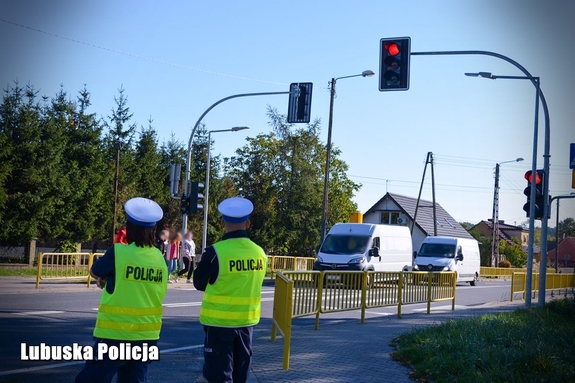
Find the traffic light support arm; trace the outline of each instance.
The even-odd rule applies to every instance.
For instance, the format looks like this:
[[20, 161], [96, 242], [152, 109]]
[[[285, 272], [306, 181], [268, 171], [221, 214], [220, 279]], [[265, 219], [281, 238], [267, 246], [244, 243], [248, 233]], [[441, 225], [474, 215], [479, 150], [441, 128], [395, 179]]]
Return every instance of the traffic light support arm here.
[[[411, 56], [438, 55], [478, 55], [491, 56], [508, 62], [515, 66], [528, 77], [536, 88], [538, 96], [542, 104], [545, 116], [544, 166], [545, 177], [543, 186], [544, 196], [543, 217], [541, 223], [541, 258], [540, 269], [539, 292], [538, 302], [540, 306], [544, 306], [545, 302], [546, 266], [548, 218], [548, 214], [550, 207], [548, 202], [549, 184], [550, 132], [550, 123], [548, 107], [545, 97], [539, 86], [539, 78], [533, 76], [524, 67], [514, 60], [501, 54], [489, 51], [473, 50], [464, 50], [460, 51], [440, 51], [418, 52], [411, 52]], [[530, 241], [534, 236], [534, 222], [531, 214], [530, 220], [529, 231]], [[530, 289], [526, 294], [526, 306], [531, 307], [531, 298]], [[531, 273], [527, 277], [528, 287], [531, 288]], [[536, 158], [534, 158], [533, 172], [536, 172]], [[529, 249], [531, 256], [533, 251], [532, 245]], [[533, 148], [536, 155], [536, 140]], [[533, 266], [528, 264], [528, 267]]]

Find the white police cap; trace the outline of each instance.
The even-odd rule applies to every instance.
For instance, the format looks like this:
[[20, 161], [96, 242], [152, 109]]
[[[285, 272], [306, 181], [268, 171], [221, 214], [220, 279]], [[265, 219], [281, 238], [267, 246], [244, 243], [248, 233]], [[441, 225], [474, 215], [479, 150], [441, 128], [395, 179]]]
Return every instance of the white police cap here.
[[163, 215], [163, 212], [160, 206], [154, 201], [146, 198], [138, 197], [128, 200], [124, 205], [124, 209], [127, 215], [127, 220], [132, 223], [140, 226], [147, 227], [155, 226], [158, 221], [162, 219]]
[[242, 197], [233, 197], [225, 200], [221, 202], [218, 206], [218, 210], [222, 215], [222, 217], [225, 221], [233, 223], [239, 223], [247, 221], [249, 219], [249, 215], [253, 210], [253, 205], [251, 201]]

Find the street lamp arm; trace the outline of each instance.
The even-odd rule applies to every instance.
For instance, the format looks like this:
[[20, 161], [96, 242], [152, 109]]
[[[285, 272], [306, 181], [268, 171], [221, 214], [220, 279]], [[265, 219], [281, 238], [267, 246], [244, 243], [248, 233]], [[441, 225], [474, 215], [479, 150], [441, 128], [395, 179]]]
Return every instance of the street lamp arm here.
[[186, 197], [188, 193], [188, 186], [190, 174], [191, 164], [191, 152], [193, 137], [199, 125], [205, 116], [215, 107], [225, 101], [235, 98], [254, 96], [271, 95], [290, 94], [289, 90], [288, 92], [265, 92], [255, 93], [237, 94], [226, 97], [221, 99], [213, 104], [207, 109], [204, 112], [199, 118], [193, 128], [189, 138], [187, 156], [186, 179], [185, 177], [186, 182], [184, 186], [185, 193]]

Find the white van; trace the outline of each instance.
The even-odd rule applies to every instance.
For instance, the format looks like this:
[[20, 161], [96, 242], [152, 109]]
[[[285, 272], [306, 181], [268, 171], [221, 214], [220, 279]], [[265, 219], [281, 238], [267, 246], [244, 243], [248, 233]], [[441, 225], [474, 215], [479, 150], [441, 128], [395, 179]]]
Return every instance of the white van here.
[[314, 270], [353, 270], [386, 271], [399, 271], [406, 270], [410, 267], [412, 259], [412, 241], [409, 228], [403, 226], [360, 223], [338, 223], [333, 226], [324, 240], [320, 249], [314, 266]]
[[457, 271], [457, 282], [469, 282], [471, 286], [475, 286], [475, 282], [479, 280], [480, 264], [480, 254], [477, 240], [451, 237], [439, 237], [428, 237], [424, 240], [418, 253], [414, 252], [413, 267], [414, 271]]

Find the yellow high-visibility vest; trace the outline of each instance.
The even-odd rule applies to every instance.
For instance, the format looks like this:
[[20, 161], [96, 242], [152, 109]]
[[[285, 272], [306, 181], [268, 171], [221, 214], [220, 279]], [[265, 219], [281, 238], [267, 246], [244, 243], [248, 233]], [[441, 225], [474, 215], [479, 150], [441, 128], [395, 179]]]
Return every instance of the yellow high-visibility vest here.
[[226, 239], [213, 245], [217, 255], [219, 264], [219, 274], [215, 283], [207, 285], [203, 298], [200, 313], [200, 323], [211, 326], [236, 328], [255, 325], [259, 322], [261, 309], [261, 290], [267, 266], [267, 257], [263, 249], [246, 237]]
[[162, 324], [163, 300], [167, 291], [167, 267], [163, 257], [159, 250], [154, 247], [138, 247], [133, 243], [129, 245], [114, 244], [115, 262], [115, 289], [111, 295], [104, 288], [98, 311], [96, 325], [93, 333], [94, 337], [118, 340], [158, 340]]

